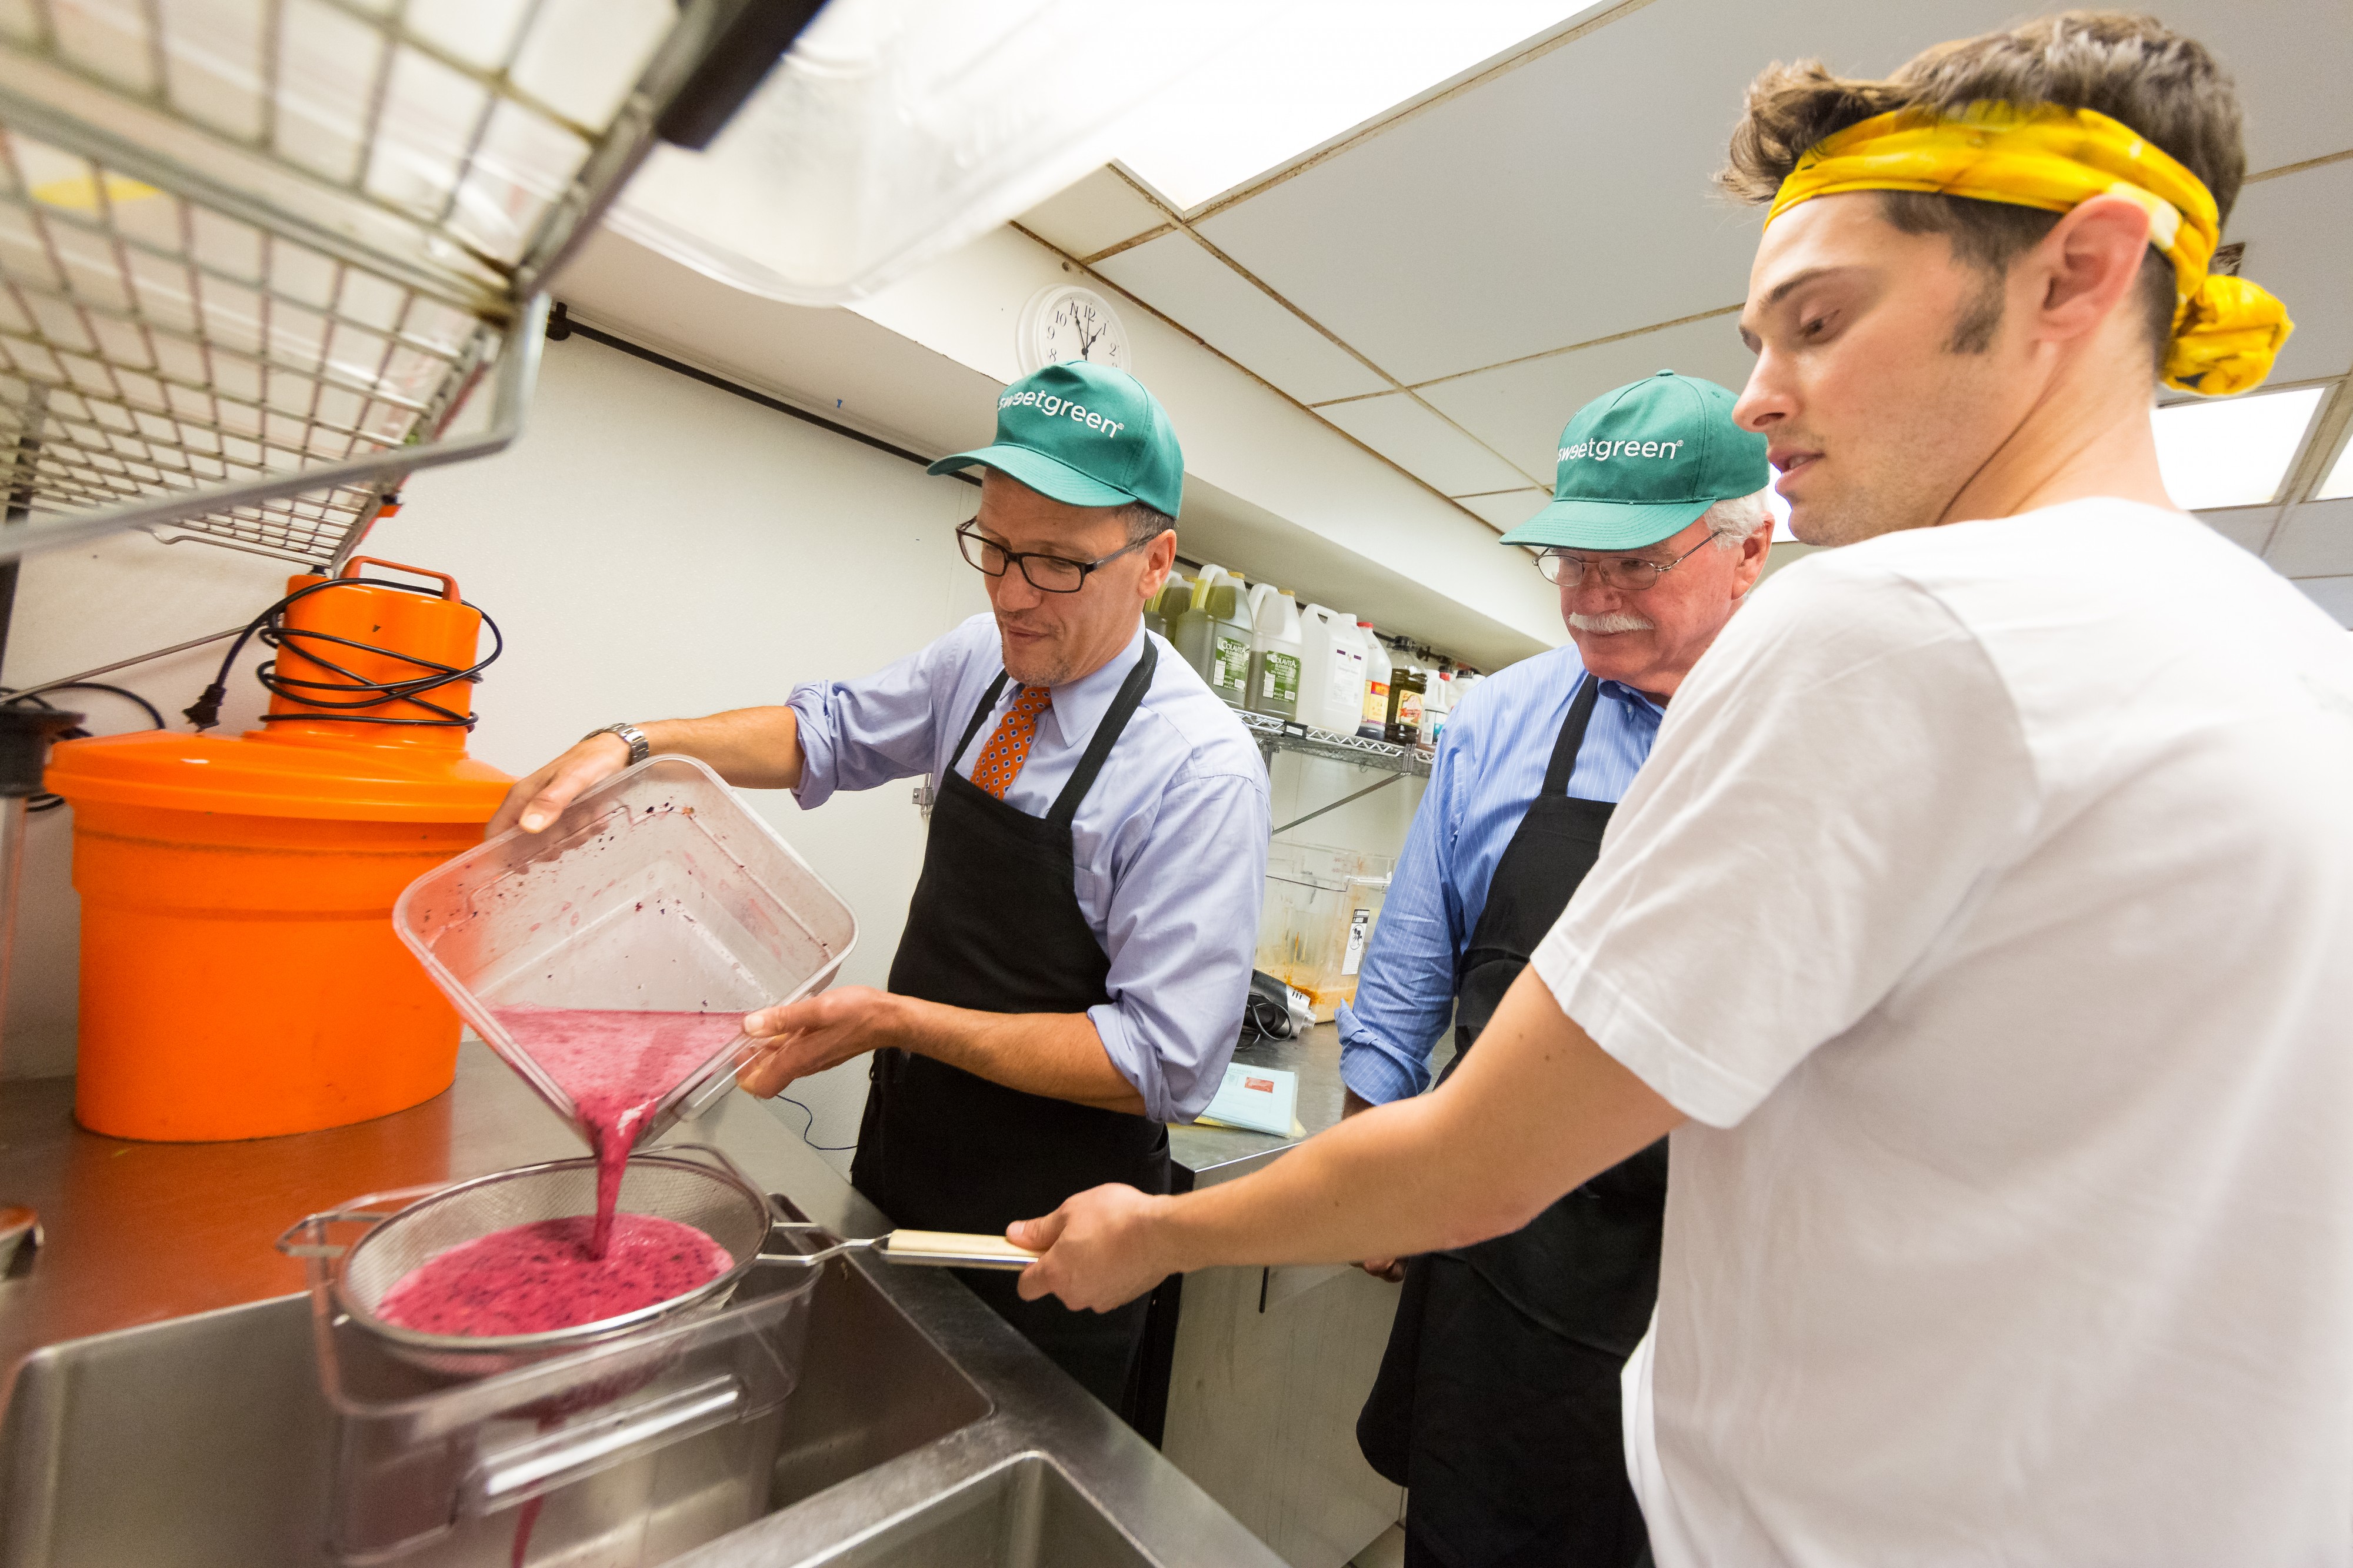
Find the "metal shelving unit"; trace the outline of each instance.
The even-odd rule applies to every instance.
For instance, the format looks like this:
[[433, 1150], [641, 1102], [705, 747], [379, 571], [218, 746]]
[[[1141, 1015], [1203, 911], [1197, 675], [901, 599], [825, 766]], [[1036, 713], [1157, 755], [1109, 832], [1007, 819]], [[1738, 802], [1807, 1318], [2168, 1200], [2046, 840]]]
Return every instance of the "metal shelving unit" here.
[[1278, 752], [1289, 752], [1345, 763], [1388, 774], [1372, 784], [1271, 829], [1275, 836], [1410, 777], [1428, 777], [1431, 771], [1431, 755], [1416, 747], [1403, 746], [1327, 731], [1240, 710], [1237, 715], [1251, 732], [1270, 770]]
[[1237, 715], [1249, 729], [1270, 763], [1275, 752], [1286, 751], [1391, 772], [1403, 776], [1427, 777], [1431, 770], [1431, 757], [1416, 747], [1403, 746], [1346, 735], [1248, 711], [1240, 711]]
[[[346, 552], [406, 472], [498, 450], [518, 433], [532, 390], [546, 307], [543, 288], [647, 153], [660, 121], [706, 88], [748, 0], [480, 0], [468, 6], [369, 0], [34, 0], [0, 8], [0, 461], [7, 464], [0, 559], [132, 526], [326, 568]], [[489, 416], [458, 432], [459, 412], [483, 380], [491, 384]]]

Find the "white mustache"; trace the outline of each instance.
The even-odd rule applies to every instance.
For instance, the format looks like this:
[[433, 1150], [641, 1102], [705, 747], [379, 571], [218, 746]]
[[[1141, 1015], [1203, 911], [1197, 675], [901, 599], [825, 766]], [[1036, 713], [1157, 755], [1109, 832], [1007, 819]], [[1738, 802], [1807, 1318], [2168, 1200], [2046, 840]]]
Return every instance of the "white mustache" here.
[[1653, 623], [1632, 613], [1620, 612], [1599, 616], [1591, 616], [1573, 613], [1567, 618], [1570, 627], [1576, 630], [1606, 635], [1653, 629]]

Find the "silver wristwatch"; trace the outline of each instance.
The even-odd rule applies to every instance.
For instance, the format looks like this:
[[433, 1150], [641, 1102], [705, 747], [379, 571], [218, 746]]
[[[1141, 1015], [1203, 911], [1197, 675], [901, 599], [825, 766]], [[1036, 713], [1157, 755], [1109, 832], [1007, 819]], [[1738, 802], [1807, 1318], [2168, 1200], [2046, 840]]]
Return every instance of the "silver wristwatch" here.
[[628, 749], [628, 763], [632, 766], [646, 762], [649, 755], [649, 742], [644, 731], [633, 723], [624, 721], [612, 724], [592, 731], [582, 738], [584, 742], [601, 734], [611, 733], [623, 739]]

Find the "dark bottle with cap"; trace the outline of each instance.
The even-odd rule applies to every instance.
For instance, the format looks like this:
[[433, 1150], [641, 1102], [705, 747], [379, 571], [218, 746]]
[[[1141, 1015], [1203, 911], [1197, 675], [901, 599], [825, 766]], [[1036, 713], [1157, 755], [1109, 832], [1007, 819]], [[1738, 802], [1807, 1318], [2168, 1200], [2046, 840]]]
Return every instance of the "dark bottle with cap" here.
[[1427, 690], [1428, 674], [1421, 667], [1399, 662], [1392, 669], [1389, 705], [1384, 737], [1391, 744], [1414, 745], [1420, 738], [1423, 698]]

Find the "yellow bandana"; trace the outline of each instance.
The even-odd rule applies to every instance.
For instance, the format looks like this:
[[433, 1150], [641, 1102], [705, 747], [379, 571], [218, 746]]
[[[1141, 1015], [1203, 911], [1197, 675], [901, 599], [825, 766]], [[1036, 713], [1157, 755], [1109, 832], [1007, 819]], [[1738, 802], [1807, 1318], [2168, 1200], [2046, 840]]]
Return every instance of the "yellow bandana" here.
[[1916, 191], [2065, 212], [2094, 195], [2111, 192], [2132, 198], [2150, 213], [2150, 242], [2173, 262], [2177, 274], [2177, 313], [2163, 374], [2167, 385], [2213, 396], [2242, 392], [2261, 384], [2294, 326], [2280, 301], [2250, 280], [2207, 271], [2220, 235], [2212, 194], [2186, 167], [2127, 127], [2094, 110], [1983, 101], [1952, 118], [1921, 106], [1878, 115], [1837, 132], [1803, 154], [1780, 188], [1766, 221], [1814, 196], [1867, 190]]

